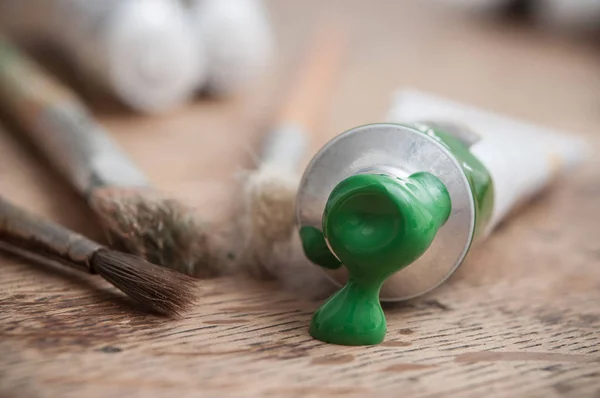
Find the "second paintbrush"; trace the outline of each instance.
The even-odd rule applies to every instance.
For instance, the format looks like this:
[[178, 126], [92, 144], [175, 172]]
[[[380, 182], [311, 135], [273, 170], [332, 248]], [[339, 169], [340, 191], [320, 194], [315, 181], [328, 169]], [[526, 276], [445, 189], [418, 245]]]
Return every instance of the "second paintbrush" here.
[[280, 105], [271, 129], [266, 135], [263, 141], [259, 167], [244, 174], [234, 225], [240, 237], [232, 240], [238, 253], [236, 265], [238, 272], [245, 272], [257, 278], [274, 278], [287, 288], [319, 297], [325, 289], [324, 279], [304, 256], [295, 231], [295, 200], [300, 180], [299, 166], [307, 152], [310, 134], [316, 129], [331, 97], [341, 70], [349, 39], [347, 29], [343, 24], [329, 21], [314, 32], [287, 89], [286, 95]]
[[36, 216], [0, 197], [0, 249], [37, 262], [48, 262], [61, 264], [85, 273], [98, 274], [138, 303], [155, 312], [165, 315], [180, 315], [192, 306], [196, 298], [194, 279], [172, 270], [157, 266], [138, 257], [111, 250], [74, 232]]
[[145, 176], [119, 148], [106, 132], [94, 119], [77, 96], [46, 73], [7, 39], [0, 35], [0, 104], [7, 115], [21, 128], [48, 159], [86, 199], [90, 206], [99, 217], [113, 244], [150, 261], [193, 275], [204, 275], [212, 273], [218, 262], [211, 243], [210, 231], [195, 219], [190, 209], [175, 200], [164, 197], [151, 187]]

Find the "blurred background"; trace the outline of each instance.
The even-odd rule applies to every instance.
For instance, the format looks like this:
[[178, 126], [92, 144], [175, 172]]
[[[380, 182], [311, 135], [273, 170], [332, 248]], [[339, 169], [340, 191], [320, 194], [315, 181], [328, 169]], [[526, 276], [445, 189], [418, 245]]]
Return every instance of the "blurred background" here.
[[[349, 45], [329, 97], [323, 103], [319, 121], [310, 133], [310, 149], [304, 162], [330, 138], [356, 125], [383, 120], [391, 104], [392, 93], [401, 88], [417, 88], [525, 120], [589, 137], [596, 144], [599, 122], [600, 62], [597, 37], [600, 24], [600, 1], [540, 0], [536, 1], [488, 0], [371, 0], [299, 1], [253, 0], [1, 0], [0, 5], [0, 28], [81, 96], [102, 123], [158, 187], [200, 206], [223, 207], [231, 194], [234, 173], [255, 164], [258, 144], [278, 113], [306, 47], [321, 25], [338, 24], [346, 29]], [[48, 186], [26, 182], [55, 178], [49, 172], [31, 166], [26, 153], [11, 137], [0, 137], [1, 170], [20, 168], [21, 173], [2, 173], [1, 188], [15, 190], [24, 198], [36, 198], [48, 191]], [[63, 220], [76, 227], [77, 221]]]
[[[325, 41], [329, 26], [337, 26], [347, 42], [331, 83], [317, 98], [305, 93], [298, 108], [318, 106], [306, 131], [308, 147], [299, 165], [300, 173], [317, 150], [336, 135], [362, 124], [385, 121], [395, 92], [409, 87], [585, 138], [595, 154], [600, 148], [600, 0], [28, 0], [0, 0], [0, 30], [79, 96], [137, 167], [166, 195], [192, 205], [205, 221], [224, 219], [244, 196], [239, 194], [240, 173], [256, 167], [265, 135], [279, 122], [288, 97], [303, 87], [296, 78], [312, 40]], [[481, 250], [474, 249], [448, 288], [418, 303], [386, 309], [397, 348], [407, 348], [399, 354], [369, 357], [345, 355], [328, 357], [340, 348], [318, 347], [307, 341], [305, 327], [312, 304], [299, 305], [285, 297], [274, 304], [274, 318], [249, 312], [247, 325], [258, 325], [246, 341], [237, 336], [215, 341], [221, 330], [238, 327], [223, 319], [235, 299], [257, 309], [272, 296], [252, 286], [203, 283], [207, 305], [198, 306], [197, 315], [178, 331], [151, 319], [125, 319], [122, 311], [98, 305], [80, 313], [76, 307], [97, 299], [72, 285], [45, 288], [58, 280], [26, 272], [18, 262], [4, 262], [5, 298], [4, 358], [19, 385], [44, 388], [44, 397], [58, 388], [82, 396], [77, 389], [103, 394], [103, 385], [120, 391], [138, 388], [136, 380], [145, 381], [144, 393], [171, 385], [200, 389], [237, 384], [243, 389], [297, 395], [310, 390], [294, 389], [311, 381], [345, 388], [314, 391], [339, 395], [358, 387], [386, 387], [387, 381], [442, 394], [452, 384], [485, 389], [489, 380], [501, 380], [489, 392], [541, 387], [546, 382], [558, 393], [573, 394], [575, 382], [597, 390], [597, 378], [590, 367], [598, 334], [598, 292], [600, 160], [595, 155], [556, 190], [518, 214], [517, 220], [499, 228]], [[23, 207], [103, 243], [106, 239], [85, 200], [25, 141], [0, 108], [0, 193]], [[465, 364], [453, 355], [480, 349], [506, 351], [508, 356], [496, 363]], [[353, 367], [355, 372], [328, 372], [304, 355], [326, 360], [322, 364]], [[426, 361], [438, 357], [451, 362], [437, 371]], [[220, 362], [212, 348], [244, 362]], [[162, 384], [154, 375], [170, 369], [173, 376]], [[205, 334], [197, 325], [200, 315], [211, 322]], [[513, 362], [520, 350], [528, 354], [523, 363]], [[295, 340], [273, 337], [286, 329]], [[148, 342], [167, 354], [145, 350]], [[219, 288], [233, 292], [230, 299], [220, 295]], [[261, 372], [270, 376], [269, 384], [256, 377]], [[311, 365], [296, 368], [294, 358]], [[190, 336], [189, 345], [179, 345], [180, 339]], [[303, 340], [301, 348], [286, 342]], [[462, 366], [475, 370], [461, 375]]]

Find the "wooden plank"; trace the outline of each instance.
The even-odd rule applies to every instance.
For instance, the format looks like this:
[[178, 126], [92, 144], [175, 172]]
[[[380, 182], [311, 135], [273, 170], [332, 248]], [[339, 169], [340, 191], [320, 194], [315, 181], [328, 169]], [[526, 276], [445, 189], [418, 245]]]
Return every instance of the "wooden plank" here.
[[[475, 250], [450, 282], [426, 296], [404, 304], [385, 305], [390, 330], [384, 344], [371, 347], [344, 347], [324, 344], [309, 338], [308, 323], [319, 303], [280, 289], [276, 284], [229, 278], [201, 281], [201, 304], [184, 319], [171, 321], [137, 312], [109, 285], [93, 277], [32, 267], [4, 254], [0, 260], [0, 397], [202, 396], [287, 397], [367, 396], [460, 397], [499, 396], [600, 397], [600, 245], [597, 238], [600, 224], [600, 166], [593, 157], [587, 165], [504, 223], [488, 242]], [[145, 118], [97, 107], [99, 117], [157, 185], [166, 192], [193, 205], [208, 219], [227, 213], [234, 188], [234, 172], [252, 164], [249, 149], [255, 147], [276, 98], [293, 68], [311, 25], [333, 13], [350, 23], [356, 39], [327, 118], [313, 137], [313, 151], [342, 130], [383, 118], [393, 90], [406, 84], [587, 137], [594, 152], [600, 149], [597, 112], [600, 58], [588, 44], [543, 34], [521, 26], [478, 22], [440, 13], [416, 1], [394, 2], [384, 1], [268, 2], [280, 41], [281, 57], [274, 72], [253, 91], [228, 102], [201, 100], [169, 115]], [[24, 206], [98, 239], [103, 237], [89, 211], [56, 175], [10, 132], [0, 132], [0, 192]]]

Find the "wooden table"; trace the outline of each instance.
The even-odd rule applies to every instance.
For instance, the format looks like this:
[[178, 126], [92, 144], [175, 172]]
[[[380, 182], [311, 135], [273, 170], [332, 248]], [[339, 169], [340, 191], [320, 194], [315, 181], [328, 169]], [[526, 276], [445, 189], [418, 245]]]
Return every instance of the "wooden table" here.
[[[385, 306], [390, 328], [385, 343], [370, 347], [346, 347], [323, 344], [310, 338], [307, 329], [312, 313], [320, 304], [280, 289], [276, 284], [229, 278], [201, 281], [201, 305], [183, 320], [171, 321], [131, 311], [125, 300], [114, 301], [111, 287], [91, 277], [53, 273], [5, 256], [0, 258], [0, 394], [4, 397], [131, 397], [266, 396], [283, 397], [376, 396], [438, 397], [539, 396], [600, 397], [600, 167], [595, 155], [584, 167], [505, 223], [485, 245], [474, 250], [456, 275], [437, 291], [408, 303]], [[101, 121], [161, 189], [196, 206], [209, 217], [218, 209], [226, 214], [232, 199], [234, 172], [252, 165], [250, 153], [257, 143], [312, 26], [332, 14], [350, 23], [354, 34], [352, 50], [321, 128], [311, 137], [314, 152], [333, 136], [352, 126], [382, 120], [394, 90], [402, 86], [415, 87], [587, 137], [594, 152], [600, 150], [600, 56], [590, 44], [550, 35], [523, 26], [471, 19], [439, 12], [416, 1], [332, 1], [268, 2], [280, 43], [280, 57], [273, 73], [252, 92], [229, 101], [200, 100], [170, 115], [146, 118], [96, 106]], [[52, 171], [12, 134], [0, 132], [0, 192], [16, 202], [100, 240], [101, 232], [83, 203]]]

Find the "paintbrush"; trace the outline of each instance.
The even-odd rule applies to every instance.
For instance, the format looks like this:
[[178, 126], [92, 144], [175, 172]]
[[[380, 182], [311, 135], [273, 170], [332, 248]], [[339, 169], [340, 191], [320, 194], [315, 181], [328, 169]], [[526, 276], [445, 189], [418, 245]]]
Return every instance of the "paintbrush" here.
[[80, 271], [92, 274], [98, 274], [138, 303], [158, 313], [171, 316], [180, 315], [195, 302], [195, 280], [183, 274], [151, 263], [139, 257], [111, 250], [85, 237], [56, 224], [49, 222], [21, 209], [0, 197], [0, 248], [25, 258], [46, 262], [58, 263]]
[[295, 229], [295, 200], [300, 179], [299, 167], [308, 149], [308, 134], [314, 131], [332, 93], [336, 78], [339, 74], [347, 40], [346, 32], [341, 25], [329, 23], [316, 32], [309, 45], [305, 57], [291, 83], [287, 96], [274, 121], [274, 126], [264, 138], [258, 168], [244, 173], [241, 183], [242, 193], [237, 207], [235, 221], [237, 230], [241, 236], [234, 240], [237, 244], [237, 269], [263, 279], [273, 278], [278, 279], [285, 285], [309, 285], [314, 282], [313, 291], [322, 275], [304, 258]]
[[146, 178], [96, 121], [75, 94], [50, 76], [0, 34], [0, 104], [6, 113], [28, 136], [55, 168], [59, 170], [79, 193], [86, 198], [87, 202], [99, 218], [106, 231], [111, 244], [158, 264], [197, 276], [212, 273], [212, 266], [217, 267], [218, 262], [213, 252], [207, 227], [194, 218], [192, 211], [178, 201], [164, 197], [150, 185]]

